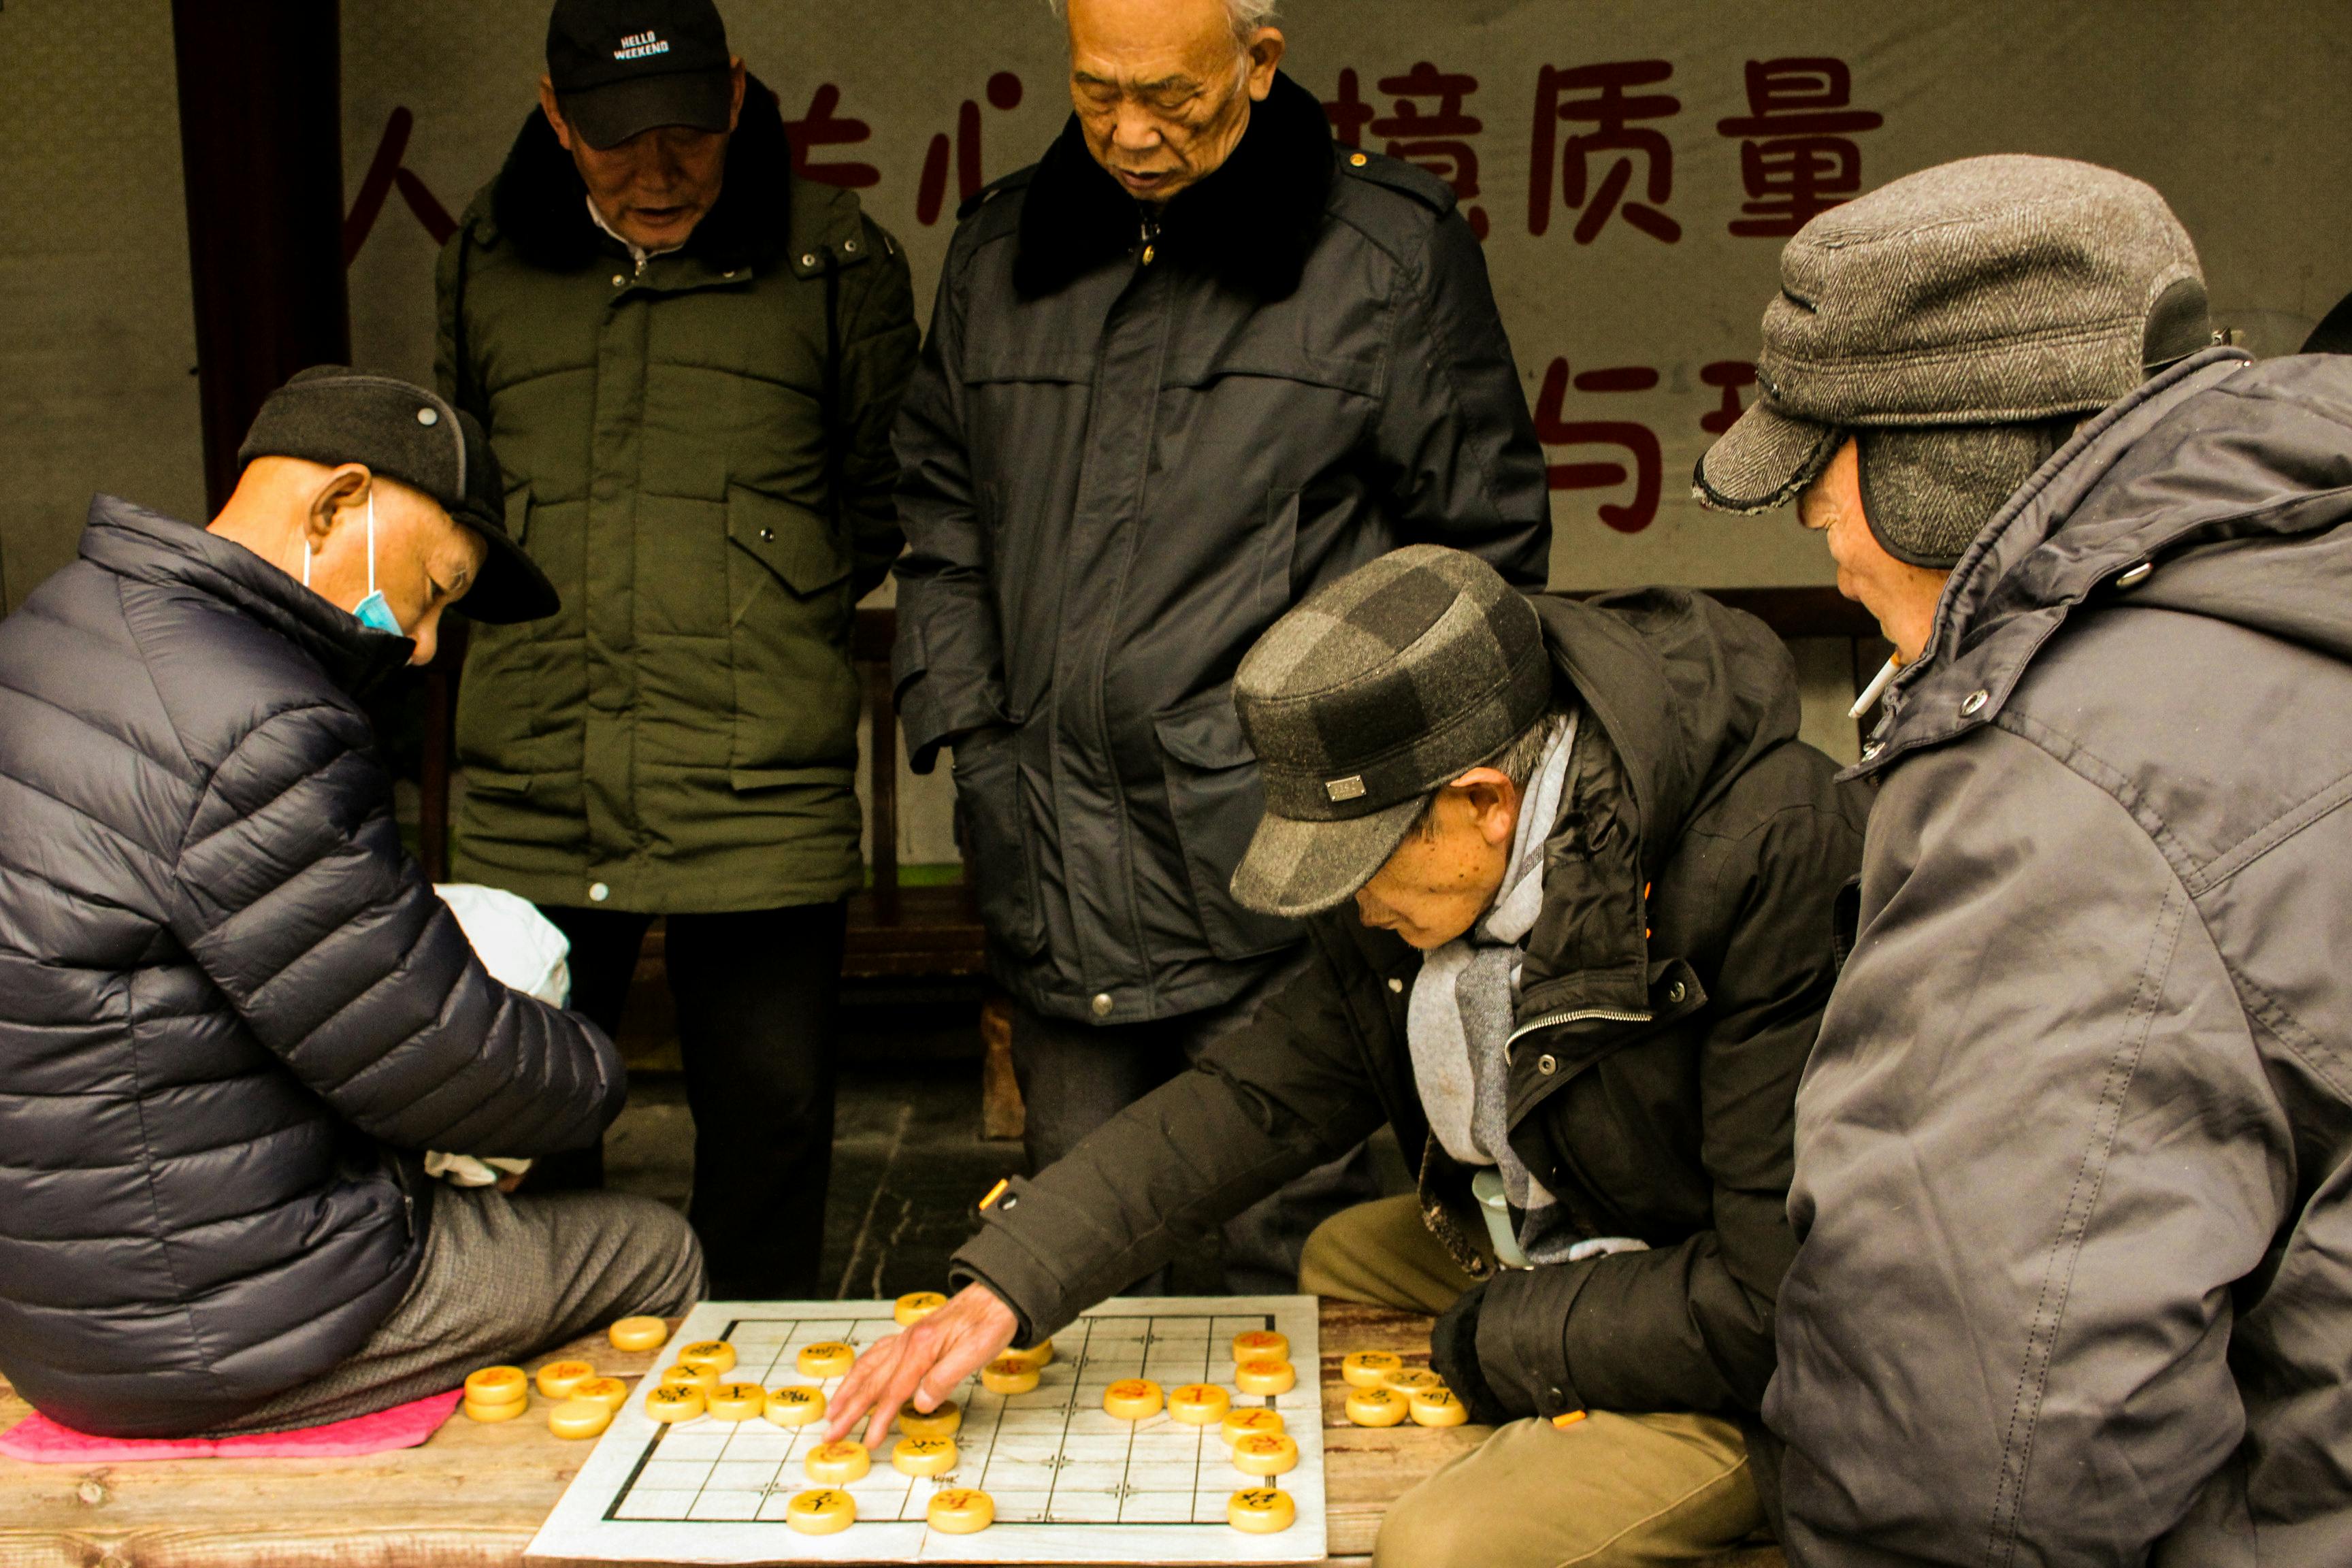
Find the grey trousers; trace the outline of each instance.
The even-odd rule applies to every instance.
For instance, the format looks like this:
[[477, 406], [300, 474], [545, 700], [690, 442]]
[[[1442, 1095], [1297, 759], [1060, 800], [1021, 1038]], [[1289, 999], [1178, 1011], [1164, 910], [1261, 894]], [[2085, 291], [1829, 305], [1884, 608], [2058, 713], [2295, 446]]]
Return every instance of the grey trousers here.
[[[1040, 1015], [1015, 1003], [1012, 1046], [1013, 1062], [1025, 1106], [1024, 1146], [1032, 1173], [1053, 1163], [1114, 1116], [1189, 1067], [1213, 1045], [1247, 1026], [1265, 1000], [1279, 992], [1310, 961], [1304, 950], [1223, 1006], [1146, 1023], [1102, 1026]], [[1129, 1288], [1129, 1294], [1288, 1294], [1294, 1290], [1307, 1238], [1324, 1220], [1381, 1194], [1366, 1148], [1360, 1144], [1344, 1156], [1310, 1171], [1224, 1224], [1216, 1258], [1188, 1257]]]
[[684, 1216], [653, 1199], [600, 1192], [506, 1195], [494, 1189], [443, 1186], [436, 1192], [422, 1265], [405, 1298], [355, 1355], [318, 1378], [287, 1391], [213, 1435], [279, 1431], [350, 1419], [457, 1387], [468, 1373], [483, 1365], [518, 1361], [630, 1314], [681, 1315], [703, 1294], [705, 1275], [698, 1245]]

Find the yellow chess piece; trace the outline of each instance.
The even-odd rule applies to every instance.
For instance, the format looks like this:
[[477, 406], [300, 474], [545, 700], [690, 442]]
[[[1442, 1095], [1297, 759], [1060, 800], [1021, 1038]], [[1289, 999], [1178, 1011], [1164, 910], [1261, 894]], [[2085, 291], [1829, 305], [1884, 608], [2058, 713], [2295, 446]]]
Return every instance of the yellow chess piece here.
[[1346, 1399], [1346, 1414], [1350, 1423], [1366, 1427], [1388, 1427], [1397, 1426], [1406, 1419], [1409, 1410], [1407, 1396], [1391, 1389], [1359, 1387], [1351, 1390]]
[[731, 1422], [744, 1421], [765, 1415], [768, 1395], [762, 1385], [755, 1383], [721, 1383], [705, 1393], [706, 1413], [715, 1419]]
[[897, 1300], [894, 1309], [894, 1320], [900, 1327], [909, 1327], [945, 1306], [947, 1299], [941, 1292], [919, 1291], [903, 1295]]
[[1007, 1349], [999, 1359], [1017, 1362], [1034, 1368], [1041, 1369], [1055, 1360], [1054, 1342], [1048, 1337], [1032, 1347]]
[[936, 1477], [952, 1469], [958, 1459], [958, 1446], [950, 1437], [902, 1437], [893, 1447], [892, 1466], [902, 1474], [919, 1478]]
[[719, 1374], [710, 1368], [686, 1364], [681, 1363], [666, 1369], [658, 1380], [661, 1384], [688, 1386], [698, 1389], [706, 1394], [719, 1384]]
[[1283, 1433], [1252, 1433], [1237, 1438], [1233, 1448], [1233, 1461], [1237, 1468], [1249, 1475], [1269, 1477], [1286, 1473], [1295, 1468], [1299, 1458], [1296, 1440]]
[[797, 1353], [795, 1360], [797, 1369], [803, 1375], [823, 1379], [829, 1379], [845, 1375], [855, 1363], [856, 1353], [854, 1347], [845, 1342], [830, 1342], [803, 1346]]
[[631, 1316], [615, 1321], [608, 1329], [608, 1339], [614, 1348], [625, 1352], [646, 1352], [658, 1349], [667, 1341], [669, 1330], [662, 1318], [647, 1316]]
[[1435, 1388], [1413, 1390], [1408, 1396], [1411, 1418], [1415, 1424], [1429, 1427], [1446, 1427], [1461, 1426], [1468, 1422], [1468, 1411], [1464, 1403], [1450, 1390], [1441, 1385]]
[[1236, 1363], [1234, 1385], [1243, 1394], [1255, 1395], [1278, 1394], [1291, 1391], [1296, 1385], [1295, 1369], [1288, 1361], [1257, 1359]]
[[1389, 1373], [1381, 1385], [1409, 1395], [1417, 1391], [1444, 1387], [1442, 1378], [1434, 1372], [1420, 1368], [1404, 1368]]
[[1159, 1413], [1162, 1404], [1162, 1393], [1159, 1384], [1140, 1378], [1115, 1381], [1104, 1392], [1104, 1410], [1112, 1416], [1131, 1421], [1139, 1421]]
[[1038, 1387], [1042, 1374], [1038, 1368], [1006, 1357], [1000, 1357], [986, 1364], [982, 1370], [981, 1376], [983, 1388], [992, 1393], [1010, 1395], [1028, 1393]]
[[1221, 1437], [1230, 1446], [1244, 1436], [1255, 1434], [1277, 1434], [1285, 1431], [1286, 1422], [1279, 1411], [1260, 1407], [1247, 1407], [1232, 1410], [1223, 1417], [1220, 1431]]
[[1357, 1388], [1375, 1388], [1382, 1386], [1390, 1374], [1402, 1370], [1402, 1358], [1396, 1354], [1381, 1352], [1360, 1352], [1343, 1357], [1341, 1371], [1343, 1379], [1349, 1386]]
[[589, 1379], [574, 1387], [570, 1397], [574, 1400], [591, 1400], [604, 1405], [609, 1410], [616, 1412], [629, 1398], [629, 1386], [618, 1378], [605, 1376]]
[[827, 1488], [799, 1492], [787, 1503], [785, 1520], [790, 1528], [805, 1534], [819, 1535], [835, 1533], [845, 1529], [856, 1520], [856, 1507], [852, 1494], [836, 1489]]
[[520, 1368], [509, 1365], [496, 1365], [480, 1369], [467, 1375], [464, 1382], [464, 1395], [467, 1402], [487, 1406], [520, 1403], [527, 1399], [529, 1382]]
[[823, 1390], [808, 1385], [786, 1385], [769, 1390], [763, 1413], [767, 1420], [781, 1427], [796, 1427], [813, 1423], [823, 1416], [827, 1406], [827, 1397]]
[[1249, 1331], [1234, 1334], [1232, 1343], [1234, 1358], [1236, 1363], [1262, 1360], [1287, 1360], [1290, 1344], [1285, 1335], [1272, 1331]]
[[485, 1405], [470, 1399], [463, 1401], [464, 1413], [470, 1418], [478, 1423], [491, 1424], [511, 1420], [522, 1415], [527, 1407], [527, 1400], [516, 1400], [499, 1404]]
[[897, 1425], [905, 1436], [921, 1437], [952, 1437], [960, 1429], [962, 1418], [961, 1409], [956, 1401], [947, 1399], [929, 1413], [917, 1411], [912, 1405], [902, 1406], [897, 1415]]
[[549, 1427], [556, 1437], [570, 1440], [594, 1438], [607, 1429], [614, 1413], [612, 1408], [599, 1400], [576, 1396], [558, 1402], [549, 1410]]
[[677, 1364], [706, 1368], [717, 1374], [722, 1374], [735, 1367], [737, 1358], [736, 1352], [732, 1344], [722, 1340], [698, 1342], [684, 1346], [677, 1352]]
[[804, 1470], [810, 1479], [823, 1484], [842, 1486], [862, 1479], [870, 1470], [871, 1458], [865, 1445], [851, 1439], [823, 1444], [810, 1450], [804, 1460]]
[[1288, 1494], [1271, 1487], [1247, 1489], [1234, 1492], [1229, 1500], [1228, 1521], [1234, 1528], [1252, 1533], [1272, 1533], [1289, 1528], [1296, 1519], [1296, 1504]]
[[1214, 1384], [1194, 1384], [1181, 1385], [1167, 1394], [1167, 1407], [1171, 1417], [1178, 1423], [1192, 1426], [1212, 1426], [1222, 1422], [1230, 1406], [1230, 1397], [1224, 1389]]
[[592, 1364], [584, 1361], [567, 1360], [548, 1363], [538, 1369], [534, 1380], [540, 1393], [550, 1399], [565, 1400], [574, 1397], [580, 1385], [594, 1379], [597, 1375]]
[[705, 1401], [702, 1390], [690, 1384], [662, 1384], [646, 1395], [646, 1407], [647, 1415], [657, 1423], [671, 1424], [695, 1419], [704, 1413]]
[[950, 1488], [935, 1491], [927, 1507], [927, 1521], [932, 1529], [950, 1534], [973, 1533], [987, 1528], [994, 1520], [993, 1500], [987, 1492], [968, 1489]]

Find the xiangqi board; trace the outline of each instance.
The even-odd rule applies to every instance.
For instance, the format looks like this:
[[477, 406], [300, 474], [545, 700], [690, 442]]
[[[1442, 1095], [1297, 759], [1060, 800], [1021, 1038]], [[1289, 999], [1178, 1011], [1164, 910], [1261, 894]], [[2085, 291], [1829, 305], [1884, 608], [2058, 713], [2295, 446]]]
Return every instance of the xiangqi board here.
[[[835, 1534], [805, 1535], [785, 1521], [793, 1498], [827, 1485], [807, 1475], [808, 1452], [823, 1442], [824, 1422], [785, 1428], [764, 1419], [656, 1423], [644, 1409], [650, 1377], [635, 1391], [531, 1543], [533, 1556], [717, 1563], [788, 1561], [1154, 1563], [1319, 1562], [1327, 1555], [1316, 1306], [1310, 1297], [1118, 1300], [1099, 1306], [1054, 1337], [1055, 1354], [1029, 1393], [993, 1394], [974, 1376], [952, 1395], [964, 1410], [952, 1469], [919, 1479], [892, 1467], [893, 1432], [864, 1476], [835, 1486], [856, 1500], [856, 1522]], [[861, 1350], [898, 1329], [887, 1301], [702, 1303], [669, 1342], [725, 1340], [737, 1351], [730, 1379], [836, 1391], [842, 1380], [799, 1371], [801, 1350], [843, 1341]], [[1273, 1478], [1239, 1469], [1217, 1424], [1187, 1426], [1164, 1409], [1139, 1422], [1109, 1415], [1103, 1399], [1111, 1384], [1139, 1377], [1171, 1390], [1200, 1383], [1224, 1387], [1234, 1409], [1272, 1409], [1298, 1447], [1296, 1467]], [[1281, 1394], [1244, 1394], [1234, 1387], [1234, 1335], [1269, 1329], [1287, 1337], [1297, 1384]], [[1234, 1492], [1273, 1488], [1289, 1495], [1297, 1521], [1276, 1533], [1248, 1533], [1226, 1522]], [[978, 1489], [994, 1501], [995, 1523], [973, 1533], [946, 1533], [926, 1522], [935, 1492]]]

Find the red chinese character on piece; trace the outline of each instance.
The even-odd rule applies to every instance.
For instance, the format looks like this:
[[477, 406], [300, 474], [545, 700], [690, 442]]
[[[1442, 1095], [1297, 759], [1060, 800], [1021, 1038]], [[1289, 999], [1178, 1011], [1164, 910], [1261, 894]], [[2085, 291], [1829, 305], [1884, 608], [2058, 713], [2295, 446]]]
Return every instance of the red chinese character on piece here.
[[[1630, 505], [1603, 501], [1598, 509], [1601, 521], [1615, 531], [1630, 534], [1643, 531], [1655, 518], [1660, 494], [1662, 458], [1658, 438], [1645, 425], [1626, 421], [1571, 421], [1563, 417], [1563, 403], [1571, 382], [1569, 363], [1557, 357], [1548, 366], [1534, 417], [1539, 440], [1548, 446], [1611, 445], [1623, 448], [1635, 461], [1635, 491]], [[1628, 479], [1624, 466], [1612, 462], [1551, 463], [1547, 468], [1548, 487], [1554, 490], [1614, 489]], [[1573, 386], [1579, 393], [1600, 394], [1650, 391], [1659, 384], [1659, 373], [1649, 367], [1625, 366], [1589, 371], [1574, 375]]]
[[[1378, 90], [1395, 99], [1391, 115], [1370, 121], [1370, 132], [1387, 140], [1386, 154], [1414, 163], [1444, 180], [1465, 205], [1465, 220], [1481, 241], [1488, 235], [1488, 218], [1481, 206], [1465, 205], [1479, 194], [1477, 155], [1465, 138], [1478, 134], [1484, 122], [1465, 111], [1464, 100], [1479, 88], [1476, 77], [1440, 72], [1433, 63], [1416, 62], [1407, 74], [1381, 79]], [[1414, 99], [1435, 99], [1435, 107], [1424, 110]]]
[[[982, 131], [978, 103], [967, 99], [959, 107], [954, 142], [958, 205], [978, 194], [984, 184], [982, 171]], [[926, 226], [936, 223], [943, 210], [950, 152], [950, 137], [935, 133], [929, 145], [918, 189], [917, 217]], [[985, 94], [992, 106], [1007, 111], [1021, 104], [1024, 86], [1013, 73], [999, 71], [990, 77]]]
[[1699, 374], [1703, 384], [1721, 389], [1721, 405], [1700, 416], [1700, 428], [1707, 434], [1719, 436], [1728, 431], [1743, 413], [1739, 391], [1759, 383], [1758, 370], [1754, 362], [1711, 362], [1701, 368]]
[[1810, 218], [1857, 195], [1862, 185], [1861, 155], [1851, 135], [1878, 128], [1884, 121], [1880, 113], [1851, 109], [1851, 72], [1845, 61], [1830, 58], [1788, 58], [1746, 63], [1745, 82], [1750, 115], [1718, 121], [1719, 134], [1742, 140], [1741, 174], [1748, 199], [1741, 209], [1751, 216], [1730, 222], [1727, 231], [1738, 237], [1783, 237], [1795, 235]]
[[[1672, 76], [1673, 66], [1663, 59], [1604, 63], [1563, 69], [1544, 66], [1538, 71], [1532, 137], [1528, 210], [1529, 234], [1545, 235], [1550, 221], [1555, 166], [1560, 168], [1559, 191], [1567, 207], [1583, 210], [1573, 235], [1579, 244], [1591, 244], [1613, 212], [1621, 212], [1626, 222], [1666, 244], [1680, 240], [1681, 225], [1663, 209], [1673, 189], [1673, 148], [1664, 132], [1633, 121], [1667, 118], [1680, 112], [1680, 100], [1665, 93], [1628, 95], [1626, 89], [1663, 83]], [[1627, 199], [1636, 152], [1646, 159], [1645, 201]], [[1594, 186], [1589, 178], [1591, 155], [1612, 152], [1622, 153]], [[1592, 127], [1556, 140], [1560, 121]]]
[[878, 184], [881, 176], [877, 167], [862, 162], [813, 162], [810, 155], [814, 149], [860, 144], [871, 138], [871, 127], [863, 119], [836, 117], [842, 93], [836, 84], [825, 83], [815, 88], [803, 118], [785, 122], [795, 173], [809, 180], [847, 189], [864, 189]]
[[1348, 148], [1360, 148], [1362, 131], [1376, 115], [1378, 111], [1361, 99], [1358, 72], [1352, 68], [1344, 68], [1339, 72], [1338, 98], [1322, 105], [1338, 143]]

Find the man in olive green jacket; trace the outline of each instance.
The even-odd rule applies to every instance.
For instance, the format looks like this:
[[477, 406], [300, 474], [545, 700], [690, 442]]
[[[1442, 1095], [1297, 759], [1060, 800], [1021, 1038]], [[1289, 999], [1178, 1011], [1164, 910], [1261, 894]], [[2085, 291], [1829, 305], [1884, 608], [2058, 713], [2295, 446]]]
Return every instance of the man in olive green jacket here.
[[[668, 917], [667, 961], [698, 1139], [692, 1207], [718, 1295], [813, 1296], [834, 1119], [830, 1038], [846, 895], [862, 881], [856, 771], [856, 686], [847, 650], [855, 605], [900, 551], [887, 431], [919, 346], [904, 256], [848, 193], [799, 179], [772, 92], [746, 77], [709, 0], [559, 0], [550, 27], [541, 104], [441, 257], [439, 374], [447, 395], [487, 424], [507, 465], [509, 527], [562, 592], [563, 612], [527, 630], [476, 627], [459, 695], [456, 874], [530, 898], [572, 938], [576, 1006], [612, 1030], [651, 919]], [[601, 1173], [593, 1158], [554, 1178], [593, 1185]]]

